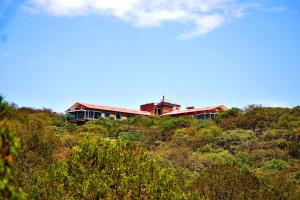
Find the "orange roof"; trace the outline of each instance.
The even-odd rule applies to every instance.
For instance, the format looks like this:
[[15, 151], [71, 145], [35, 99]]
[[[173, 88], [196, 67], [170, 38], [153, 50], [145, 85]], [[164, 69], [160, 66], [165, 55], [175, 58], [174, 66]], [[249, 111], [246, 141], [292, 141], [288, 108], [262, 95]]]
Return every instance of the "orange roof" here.
[[184, 114], [188, 114], [198, 112], [215, 111], [213, 110], [219, 109], [223, 111], [227, 110], [227, 108], [223, 105], [218, 105], [216, 106], [212, 106], [208, 107], [198, 108], [182, 110], [177, 110], [167, 113], [163, 114], [163, 116], [179, 115]]
[[77, 106], [75, 105], [80, 105], [89, 109], [101, 110], [108, 111], [124, 113], [140, 115], [144, 115], [148, 116], [149, 115], [153, 115], [150, 112], [137, 110], [122, 108], [108, 106], [98, 105], [91, 104], [78, 102], [74, 104], [69, 110], [73, 107]]

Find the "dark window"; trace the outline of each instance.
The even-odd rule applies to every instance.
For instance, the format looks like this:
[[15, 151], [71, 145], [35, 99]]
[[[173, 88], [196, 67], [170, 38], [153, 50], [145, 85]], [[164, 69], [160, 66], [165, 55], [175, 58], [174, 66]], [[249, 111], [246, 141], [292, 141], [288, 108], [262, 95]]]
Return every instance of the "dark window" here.
[[105, 117], [110, 117], [110, 113], [109, 112], [105, 112]]
[[101, 113], [99, 112], [95, 112], [95, 119], [99, 119], [101, 115]]
[[158, 108], [156, 110], [156, 114], [158, 115], [162, 115], [162, 109]]
[[84, 117], [84, 113], [85, 112], [81, 111], [76, 114], [78, 114], [78, 118], [76, 119], [83, 119]]
[[74, 113], [68, 113], [67, 116], [67, 120], [72, 120], [76, 119], [76, 114]]
[[116, 119], [121, 119], [121, 114], [119, 113], [116, 114]]
[[198, 117], [196, 118], [201, 119], [205, 119], [206, 118], [205, 114], [201, 114], [196, 116]]

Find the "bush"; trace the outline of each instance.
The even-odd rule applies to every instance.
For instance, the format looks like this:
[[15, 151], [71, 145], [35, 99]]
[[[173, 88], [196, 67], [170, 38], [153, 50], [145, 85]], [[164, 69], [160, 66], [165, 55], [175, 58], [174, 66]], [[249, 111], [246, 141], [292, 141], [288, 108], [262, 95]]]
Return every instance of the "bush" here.
[[255, 175], [249, 171], [241, 170], [235, 165], [221, 164], [211, 166], [206, 170], [202, 173], [199, 176], [189, 189], [190, 193], [196, 193], [193, 195], [198, 198], [202, 198], [215, 200], [224, 199], [258, 199], [259, 195], [259, 191], [260, 185], [259, 181]]
[[67, 122], [66, 123], [66, 119], [65, 115], [61, 115], [59, 114], [55, 116], [54, 116], [51, 122], [52, 127], [53, 126], [60, 127], [64, 126]]
[[50, 124], [50, 118], [47, 117], [47, 114], [39, 113], [35, 114], [30, 114], [26, 123], [22, 132], [17, 133], [20, 139], [21, 146], [18, 157], [16, 159], [16, 167], [13, 171], [14, 181], [19, 187], [22, 187], [25, 192], [29, 191], [32, 183], [32, 179], [37, 176], [41, 176], [48, 167], [48, 166], [52, 164], [55, 159], [53, 154], [60, 149], [64, 147], [59, 137], [53, 134]]
[[14, 160], [14, 156], [15, 157], [17, 153], [17, 149], [19, 145], [18, 141], [15, 137], [12, 130], [8, 128], [4, 121], [0, 121], [0, 195], [2, 199], [21, 199], [25, 198], [23, 192], [12, 184], [12, 180], [13, 178], [11, 172]]
[[159, 120], [159, 117], [154, 116], [149, 117], [141, 116], [134, 116], [136, 117], [128, 118], [126, 122], [131, 125], [135, 126], [150, 127], [156, 124], [156, 121]]
[[251, 131], [242, 130], [236, 129], [238, 130], [232, 130], [224, 132], [221, 136], [216, 139], [217, 141], [216, 140], [217, 145], [221, 146], [225, 149], [230, 150], [232, 153], [237, 147], [237, 146], [249, 140], [251, 140], [256, 139], [256, 138], [255, 134]]
[[296, 172], [295, 171], [294, 176], [295, 180], [299, 183], [300, 183], [300, 171]]
[[182, 196], [170, 171], [159, 166], [156, 161], [148, 157], [136, 144], [122, 141], [117, 141], [113, 142], [100, 139], [93, 143], [87, 140], [78, 148], [74, 148], [65, 162], [54, 165], [49, 169], [47, 175], [37, 180], [31, 192], [31, 198], [48, 199], [132, 199], [176, 199]]
[[[38, 199], [179, 199], [189, 198], [194, 199], [300, 199], [299, 151], [300, 139], [300, 128], [298, 123], [300, 116], [300, 106], [292, 109], [278, 108], [267, 108], [252, 106], [244, 110], [234, 109], [221, 113], [213, 120], [200, 120], [189, 117], [182, 118], [137, 116], [123, 120], [116, 120], [103, 118], [80, 125], [64, 121], [64, 117], [46, 109], [19, 108], [15, 105], [6, 102], [0, 97], [0, 121], [5, 119], [5, 129], [0, 126], [0, 175], [0, 199], [15, 198], [22, 198], [19, 187], [28, 194], [27, 198]], [[11, 136], [11, 129], [13, 129], [21, 144], [17, 158], [14, 153], [14, 143], [17, 139]], [[15, 166], [9, 161], [14, 160]], [[107, 139], [113, 137], [118, 139]], [[144, 151], [142, 147], [149, 152]]]
[[287, 113], [281, 116], [278, 121], [277, 123], [277, 127], [280, 128], [291, 130], [295, 128], [296, 128], [300, 127], [300, 106], [299, 106], [292, 109]]
[[263, 166], [261, 167], [265, 170], [270, 171], [280, 171], [286, 168], [287, 168], [288, 164], [284, 160], [278, 159], [272, 159], [272, 160], [265, 162]]
[[163, 133], [173, 130], [177, 128], [185, 128], [191, 126], [191, 122], [190, 119], [186, 118], [174, 118], [168, 119], [170, 118], [164, 118], [166, 119], [160, 126], [161, 132]]
[[193, 126], [194, 127], [199, 130], [199, 129], [206, 128], [213, 125], [213, 122], [211, 120], [207, 120], [198, 119], [194, 120], [192, 124]]
[[275, 172], [277, 173], [266, 174], [260, 177], [261, 186], [260, 190], [262, 194], [263, 199], [279, 199], [296, 200], [300, 199], [300, 193], [299, 186], [297, 186], [297, 182], [294, 181], [296, 180], [291, 179], [290, 175], [283, 171], [282, 172], [278, 171]]
[[123, 140], [135, 141], [139, 141], [143, 135], [143, 133], [138, 131], [134, 132], [123, 132], [119, 133], [118, 138], [118, 139]]
[[107, 128], [104, 127], [100, 125], [97, 125], [92, 123], [88, 123], [83, 125], [78, 128], [77, 132], [80, 132], [93, 133], [103, 137], [108, 137], [109, 135]]
[[216, 126], [211, 126], [211, 127], [200, 129], [193, 137], [193, 143], [191, 144], [194, 148], [195, 149], [199, 148], [203, 145], [205, 145], [211, 143], [215, 143], [218, 137], [219, 137], [223, 134], [221, 129]]
[[284, 138], [284, 136], [286, 133], [286, 131], [284, 130], [270, 129], [266, 131], [265, 131], [262, 136], [261, 139], [265, 141], [270, 141], [282, 138]]
[[241, 168], [242, 169], [248, 169], [248, 171], [253, 164], [254, 162], [254, 159], [252, 155], [248, 153], [242, 152], [239, 153], [235, 155], [235, 160], [239, 165]]
[[204, 169], [213, 165], [222, 164], [233, 164], [234, 162], [234, 156], [227, 151], [225, 150], [223, 150], [223, 151], [215, 153], [211, 152], [207, 153], [202, 153], [198, 152], [193, 154], [192, 159], [194, 159], [197, 163], [199, 169]]
[[295, 158], [299, 158], [300, 156], [300, 144], [296, 142], [289, 142], [287, 145], [286, 149], [291, 157]]

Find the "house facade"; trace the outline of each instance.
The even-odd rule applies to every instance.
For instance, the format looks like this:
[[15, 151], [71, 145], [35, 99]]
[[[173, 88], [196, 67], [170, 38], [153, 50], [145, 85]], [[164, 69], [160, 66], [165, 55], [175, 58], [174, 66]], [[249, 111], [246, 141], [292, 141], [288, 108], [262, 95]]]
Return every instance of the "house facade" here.
[[97, 119], [102, 118], [125, 119], [129, 117], [140, 115], [147, 116], [160, 116], [183, 117], [192, 117], [200, 119], [210, 119], [214, 118], [216, 114], [227, 110], [227, 108], [223, 105], [214, 106], [201, 108], [188, 107], [185, 109], [181, 109], [181, 105], [173, 103], [167, 101], [163, 98], [160, 102], [156, 103], [147, 103], [140, 106], [140, 110], [136, 110], [124, 108], [115, 107], [98, 105], [83, 103], [78, 102], [73, 105], [67, 110], [66, 109], [67, 120], [79, 123]]
[[126, 118], [138, 115], [150, 116], [152, 114], [151, 113], [144, 111], [129, 109], [115, 107], [89, 104], [77, 102], [66, 111], [68, 121], [81, 122], [83, 122], [98, 119], [102, 117], [107, 118], [122, 119], [126, 119]]
[[226, 111], [228, 109], [223, 105], [219, 105], [217, 106], [206, 107], [200, 108], [188, 107], [187, 109], [183, 110], [177, 110], [167, 113], [161, 115], [163, 116], [182, 117], [186, 116], [193, 117], [199, 119], [213, 119], [218, 113]]
[[181, 106], [177, 104], [164, 101], [163, 99], [161, 102], [157, 103], [149, 103], [141, 105], [140, 108], [141, 111], [145, 111], [151, 113], [152, 115], [156, 115], [160, 116], [164, 114], [169, 113], [171, 112], [180, 110], [180, 108]]

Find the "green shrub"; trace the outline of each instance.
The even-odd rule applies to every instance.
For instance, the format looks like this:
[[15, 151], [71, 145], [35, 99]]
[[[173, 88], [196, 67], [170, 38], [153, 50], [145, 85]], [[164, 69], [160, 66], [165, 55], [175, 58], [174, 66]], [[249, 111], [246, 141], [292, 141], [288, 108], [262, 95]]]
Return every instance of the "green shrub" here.
[[79, 126], [78, 130], [77, 128], [77, 132], [80, 132], [93, 133], [103, 137], [108, 137], [109, 135], [107, 128], [103, 127], [103, 126], [91, 123], [86, 123], [88, 124], [85, 124], [81, 126]]
[[194, 128], [195, 127], [197, 129], [207, 128], [208, 127], [213, 125], [213, 122], [211, 120], [207, 120], [198, 119], [194, 120], [192, 124]]
[[[0, 142], [0, 194], [0, 199], [15, 198], [22, 198], [19, 188], [29, 194], [26, 198], [39, 199], [182, 199], [186, 198], [195, 199], [300, 199], [299, 157], [300, 133], [299, 121], [300, 115], [300, 107], [292, 108], [266, 108], [259, 106], [251, 106], [245, 110], [233, 109], [220, 114], [213, 120], [200, 120], [189, 117], [178, 118], [137, 116], [123, 120], [116, 120], [108, 118], [102, 118], [80, 125], [65, 121], [63, 116], [46, 109], [19, 108], [15, 105], [5, 102], [0, 96], [0, 121], [5, 120], [6, 129], [0, 128], [0, 132], [4, 137]], [[10, 138], [10, 129], [14, 130], [15, 134], [20, 140], [19, 156], [13, 155], [14, 137]], [[7, 143], [2, 141], [8, 141], [12, 148], [7, 150]], [[12, 157], [14, 161], [14, 167], [9, 161]], [[113, 137], [119, 139], [107, 139]], [[142, 147], [149, 152], [143, 151]]]
[[266, 174], [260, 176], [260, 180], [261, 184], [260, 190], [262, 194], [263, 199], [279, 199], [296, 200], [300, 199], [300, 191], [296, 181], [289, 174], [284, 171], [276, 171], [276, 173]]
[[258, 199], [259, 195], [259, 191], [260, 185], [258, 178], [252, 173], [244, 170], [240, 170], [237, 166], [233, 165], [223, 164], [218, 164], [209, 167], [202, 173], [199, 176], [189, 189], [189, 193], [195, 193], [196, 198], [202, 198], [215, 200], [224, 199]]
[[250, 168], [253, 164], [254, 163], [254, 159], [252, 155], [251, 157], [251, 154], [243, 152], [240, 152], [235, 155], [235, 161], [240, 165], [241, 169], [250, 169]]
[[219, 153], [224, 151], [225, 149], [216, 145], [212, 143], [211, 144], [207, 144], [202, 146], [202, 147], [199, 148], [197, 152], [206, 153]]
[[143, 116], [134, 116], [136, 117], [129, 118], [124, 122], [126, 122], [131, 125], [136, 126], [150, 127], [156, 124], [156, 121], [159, 120], [159, 117], [153, 116], [149, 117]]
[[213, 143], [217, 140], [217, 138], [221, 136], [223, 134], [221, 129], [216, 126], [211, 126], [211, 127], [200, 129], [196, 134], [193, 139], [194, 141], [194, 145], [197, 147], [199, 147], [206, 144]]
[[65, 115], [61, 115], [59, 114], [55, 116], [54, 116], [51, 122], [51, 124], [52, 126], [61, 127], [65, 125], [66, 123], [66, 119]]
[[294, 173], [294, 178], [298, 181], [296, 182], [300, 182], [300, 171]]
[[294, 158], [299, 158], [300, 156], [300, 144], [296, 142], [289, 142], [286, 147], [287, 152], [288, 150], [289, 155], [293, 157]]
[[234, 163], [234, 156], [227, 151], [225, 150], [215, 153], [211, 152], [207, 153], [203, 153], [197, 152], [193, 154], [193, 157], [197, 159], [199, 164], [206, 167], [217, 164], [230, 164]]
[[77, 124], [71, 122], [67, 122], [65, 125], [65, 127], [67, 131], [72, 133], [76, 132], [78, 128]]
[[231, 117], [235, 117], [239, 116], [242, 112], [242, 110], [238, 108], [233, 108], [229, 109], [224, 112], [218, 114], [214, 119], [216, 122], [219, 122], [223, 120]]
[[217, 145], [221, 146], [226, 149], [231, 150], [229, 151], [233, 152], [237, 146], [249, 140], [251, 140], [256, 139], [256, 138], [255, 134], [251, 131], [242, 130], [236, 129], [238, 130], [230, 130], [225, 132], [216, 139], [217, 141], [216, 140]]
[[166, 118], [165, 122], [160, 126], [161, 132], [163, 133], [173, 130], [177, 128], [183, 128], [191, 126], [191, 122], [190, 119], [186, 118]]
[[278, 121], [277, 123], [277, 127], [280, 128], [291, 130], [295, 128], [296, 128], [300, 127], [300, 106], [299, 106], [292, 109], [287, 113], [281, 116]]
[[283, 160], [279, 159], [273, 159], [269, 161], [266, 161], [262, 167], [264, 170], [271, 171], [280, 171], [288, 167], [288, 163]]
[[160, 167], [156, 161], [148, 157], [136, 144], [117, 140], [115, 142], [99, 139], [94, 143], [87, 140], [79, 147], [72, 150], [68, 158], [65, 162], [54, 165], [49, 169], [47, 175], [36, 180], [36, 184], [32, 187], [31, 198], [46, 199], [125, 199], [174, 199], [182, 197], [182, 195], [171, 172], [167, 169]]
[[53, 133], [51, 126], [49, 126], [50, 118], [46, 118], [46, 114], [40, 113], [30, 114], [28, 120], [24, 126], [24, 130], [17, 134], [20, 139], [21, 148], [20, 148], [18, 157], [16, 159], [16, 167], [13, 171], [14, 181], [18, 186], [22, 187], [25, 192], [29, 191], [31, 187], [32, 180], [34, 177], [42, 175], [49, 165], [51, 165], [55, 159], [55, 152], [62, 148], [63, 148], [63, 144], [58, 136]]
[[0, 121], [0, 195], [1, 199], [22, 199], [24, 198], [24, 194], [19, 188], [14, 186], [12, 182], [13, 181], [13, 177], [11, 172], [14, 160], [15, 157], [17, 153], [17, 149], [19, 145], [18, 141], [15, 137], [12, 130], [6, 125], [4, 121]]
[[118, 138], [119, 139], [124, 140], [135, 141], [139, 141], [143, 135], [143, 133], [138, 131], [134, 132], [123, 132], [119, 133]]

